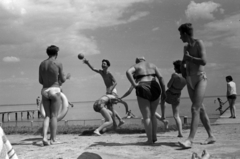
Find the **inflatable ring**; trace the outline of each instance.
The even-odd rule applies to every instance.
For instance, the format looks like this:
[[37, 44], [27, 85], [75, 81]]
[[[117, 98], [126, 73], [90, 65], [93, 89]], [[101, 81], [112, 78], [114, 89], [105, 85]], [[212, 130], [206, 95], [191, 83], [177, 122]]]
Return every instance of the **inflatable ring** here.
[[[62, 100], [62, 105], [61, 103], [60, 108], [58, 114], [57, 120], [60, 121], [65, 117], [68, 111], [69, 107], [69, 105], [67, 97], [61, 92], [60, 91], [60, 95]], [[41, 110], [39, 110], [41, 114], [41, 115], [44, 119], [46, 115], [45, 112], [44, 107], [42, 103], [42, 102], [41, 100], [40, 109]]]

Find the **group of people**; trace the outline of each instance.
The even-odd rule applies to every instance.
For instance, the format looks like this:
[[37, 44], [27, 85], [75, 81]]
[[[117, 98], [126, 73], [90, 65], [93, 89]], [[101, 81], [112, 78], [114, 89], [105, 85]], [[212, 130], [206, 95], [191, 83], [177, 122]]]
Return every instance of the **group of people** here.
[[[165, 119], [165, 103], [171, 104], [174, 118], [178, 129], [178, 137], [183, 137], [181, 120], [179, 114], [179, 107], [181, 92], [183, 88], [187, 85], [188, 92], [192, 103], [191, 109], [192, 117], [190, 133], [187, 139], [179, 144], [182, 148], [191, 148], [198, 127], [199, 119], [201, 120], [207, 132], [208, 137], [202, 144], [213, 144], [216, 140], [211, 129], [210, 122], [203, 103], [206, 87], [207, 89], [207, 77], [203, 67], [206, 65], [206, 52], [202, 41], [194, 38], [192, 24], [188, 23], [184, 23], [178, 28], [182, 42], [188, 44], [184, 46], [183, 53], [183, 59], [175, 61], [173, 63], [175, 71], [167, 85], [168, 89], [166, 90], [164, 80], [158, 68], [155, 64], [149, 62], [143, 57], [136, 58], [135, 63], [126, 72], [126, 76], [132, 86], [120, 97], [118, 97], [116, 87], [117, 83], [113, 75], [108, 69], [111, 66], [109, 60], [105, 59], [102, 60], [102, 69], [95, 69], [86, 58], [82, 61], [92, 70], [101, 75], [106, 87], [106, 95], [103, 96], [94, 103], [93, 107], [95, 111], [101, 113], [105, 120], [106, 121], [94, 131], [95, 134], [100, 136], [102, 131], [112, 126], [115, 128], [125, 123], [115, 110], [113, 105], [118, 102], [123, 102], [122, 99], [129, 95], [135, 88], [138, 103], [141, 114], [142, 114], [144, 126], [147, 137], [145, 144], [151, 145], [157, 141], [157, 117], [165, 123], [167, 123]], [[65, 75], [63, 71], [63, 66], [57, 59], [59, 48], [53, 45], [47, 48], [47, 53], [49, 57], [40, 64], [39, 71], [39, 81], [43, 86], [42, 91], [42, 102], [47, 115], [44, 120], [43, 137], [42, 141], [44, 145], [54, 144], [56, 142], [57, 122], [57, 114], [61, 100], [60, 98], [61, 84], [70, 78], [70, 74]], [[49, 124], [50, 120], [50, 144], [47, 139], [47, 131]], [[162, 113], [160, 116], [156, 111], [160, 102]], [[119, 125], [116, 124], [115, 117], [119, 118]], [[127, 108], [126, 106], [126, 112], [128, 112]]]

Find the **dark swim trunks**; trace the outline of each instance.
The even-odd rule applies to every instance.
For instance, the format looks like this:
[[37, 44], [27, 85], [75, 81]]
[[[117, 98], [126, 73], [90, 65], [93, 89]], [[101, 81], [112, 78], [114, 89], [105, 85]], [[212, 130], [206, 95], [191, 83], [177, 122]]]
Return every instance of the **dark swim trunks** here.
[[236, 99], [237, 98], [235, 94], [233, 94], [226, 97], [229, 99]]
[[141, 82], [140, 82], [138, 86], [136, 88], [136, 94], [137, 96], [148, 100], [152, 102], [153, 101], [157, 100], [161, 94], [161, 89], [157, 81], [143, 81]]
[[180, 103], [180, 99], [181, 93], [174, 93], [169, 90], [166, 91], [166, 97], [167, 95], [166, 100], [166, 102], [169, 104], [178, 105]]

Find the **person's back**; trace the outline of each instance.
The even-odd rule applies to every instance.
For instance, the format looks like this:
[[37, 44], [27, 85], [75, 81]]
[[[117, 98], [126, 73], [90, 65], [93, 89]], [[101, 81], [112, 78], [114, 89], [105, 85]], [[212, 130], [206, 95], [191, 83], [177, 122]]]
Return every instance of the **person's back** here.
[[137, 63], [135, 66], [136, 71], [135, 74], [136, 78], [139, 80], [143, 81], [147, 81], [152, 80], [155, 75], [155, 70], [156, 66], [154, 64], [144, 61], [140, 62], [142, 63]]
[[183, 78], [180, 74], [176, 73], [173, 74], [174, 81], [171, 86], [171, 87], [167, 89], [169, 89], [173, 92], [176, 93], [180, 93], [185, 86], [186, 85], [186, 81], [185, 78]]
[[57, 61], [52, 61], [54, 60], [46, 59], [48, 60], [43, 61], [40, 66], [40, 71], [43, 83], [43, 88], [47, 88], [55, 86], [60, 86], [58, 77], [59, 75], [59, 69]]

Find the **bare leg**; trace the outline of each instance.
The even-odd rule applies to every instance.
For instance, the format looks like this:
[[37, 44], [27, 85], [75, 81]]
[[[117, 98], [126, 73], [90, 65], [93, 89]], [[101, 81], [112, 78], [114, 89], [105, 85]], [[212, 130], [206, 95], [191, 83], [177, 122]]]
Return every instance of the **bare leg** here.
[[230, 99], [228, 100], [229, 102], [230, 110], [231, 116], [229, 117], [233, 118], [236, 118], [235, 109], [236, 111], [235, 104], [235, 99]]
[[147, 140], [146, 144], [153, 144], [152, 131], [152, 124], [151, 117], [150, 102], [147, 100], [143, 98], [139, 97], [137, 97], [139, 108], [143, 117], [143, 121], [144, 125], [148, 140]]
[[111, 115], [111, 111], [104, 107], [105, 108], [102, 108], [100, 112], [104, 118], [105, 120], [105, 122], [94, 131], [95, 134], [100, 135], [102, 135], [98, 132], [101, 131], [103, 129], [108, 127], [112, 125], [113, 123], [113, 121]]
[[[203, 101], [207, 84], [207, 80], [201, 80], [196, 86], [194, 91], [188, 84], [188, 90], [190, 98], [192, 102], [192, 109], [191, 107], [192, 113], [192, 119], [191, 124], [190, 133], [186, 141], [184, 142], [179, 142], [180, 145], [184, 148], [191, 148], [192, 144], [194, 138], [198, 127], [199, 121], [199, 117], [201, 114], [201, 120], [207, 132], [208, 132], [209, 138], [212, 137], [214, 138], [212, 134], [211, 133], [211, 129], [209, 119], [205, 111], [204, 112]], [[200, 114], [200, 110], [201, 108], [201, 112]]]
[[172, 105], [173, 116], [175, 120], [178, 130], [178, 137], [183, 137], [182, 132], [182, 124], [181, 119], [179, 115], [179, 104], [175, 105]]
[[123, 119], [122, 121], [122, 119], [116, 110], [114, 110], [115, 116], [118, 118], [119, 122], [118, 127], [119, 127], [125, 123]]
[[49, 93], [49, 97], [51, 100], [51, 104], [50, 111], [51, 115], [50, 122], [50, 130], [51, 135], [50, 137], [52, 145], [55, 141], [56, 142], [57, 126], [57, 118], [61, 103], [62, 103], [60, 93], [51, 94], [51, 90]]
[[166, 105], [165, 107], [165, 101], [162, 101], [161, 99], [160, 107], [161, 105], [161, 110], [162, 118], [165, 119], [165, 109]]
[[200, 118], [203, 124], [203, 125], [205, 128], [208, 134], [208, 138], [201, 144], [211, 144], [215, 142], [216, 140], [214, 136], [213, 137], [210, 125], [210, 121], [207, 114], [205, 110], [205, 106], [203, 104], [202, 107], [200, 110]]
[[155, 100], [156, 101], [149, 103], [151, 104], [150, 107], [151, 114], [152, 128], [152, 139], [153, 143], [157, 141], [157, 123], [156, 116], [155, 116], [159, 101], [159, 99]]
[[49, 99], [48, 99], [43, 96], [42, 95], [43, 108], [44, 106], [45, 113], [46, 115], [43, 122], [43, 145], [45, 146], [49, 145], [47, 137], [48, 128], [49, 128], [50, 112], [50, 104], [51, 104]]
[[159, 113], [158, 115], [157, 111], [155, 114], [156, 118], [157, 119], [161, 121], [161, 123], [162, 121], [165, 127], [165, 130], [168, 129], [168, 122], [169, 124], [168, 120], [163, 119]]

